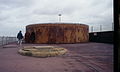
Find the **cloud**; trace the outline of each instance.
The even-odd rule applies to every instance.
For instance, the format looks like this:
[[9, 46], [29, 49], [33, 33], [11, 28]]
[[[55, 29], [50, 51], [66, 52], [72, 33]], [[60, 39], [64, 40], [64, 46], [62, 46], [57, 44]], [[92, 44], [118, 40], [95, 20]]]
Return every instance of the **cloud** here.
[[22, 7], [26, 7], [30, 6], [33, 2], [33, 0], [24, 0], [26, 1], [22, 0], [0, 0], [0, 4], [1, 6], [5, 6], [6, 8], [4, 9], [9, 8], [15, 8]]
[[[24, 33], [25, 31], [25, 26], [29, 24], [41, 23], [58, 22], [58, 14], [62, 13], [61, 19], [62, 17], [62, 22], [64, 22], [71, 23], [69, 22], [76, 23], [81, 23], [89, 25], [90, 27], [93, 26], [97, 28], [98, 27], [96, 26], [103, 25], [104, 27], [104, 29], [111, 30], [112, 30], [111, 28], [113, 20], [113, 1], [111, 0], [99, 0], [101, 1], [93, 0], [0, 0], [0, 26], [0, 35], [9, 35], [8, 31], [9, 32], [13, 35], [16, 35], [16, 32], [20, 31], [18, 30], [23, 30]], [[109, 28], [105, 26], [110, 26]], [[97, 29], [95, 30], [98, 31]]]

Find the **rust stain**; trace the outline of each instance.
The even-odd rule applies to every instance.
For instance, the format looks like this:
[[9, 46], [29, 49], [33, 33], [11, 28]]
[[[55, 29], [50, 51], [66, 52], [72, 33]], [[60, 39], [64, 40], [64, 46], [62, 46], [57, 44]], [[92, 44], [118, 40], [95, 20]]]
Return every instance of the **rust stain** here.
[[35, 39], [34, 43], [77, 43], [84, 42], [88, 42], [89, 38], [88, 33], [88, 27], [87, 25], [79, 24], [65, 24], [67, 23], [56, 24], [58, 23], [54, 24], [47, 23], [45, 24], [35, 24], [26, 26], [26, 29], [25, 40], [28, 44], [29, 43], [31, 42], [29, 36], [30, 38], [30, 35], [33, 31], [35, 34]]

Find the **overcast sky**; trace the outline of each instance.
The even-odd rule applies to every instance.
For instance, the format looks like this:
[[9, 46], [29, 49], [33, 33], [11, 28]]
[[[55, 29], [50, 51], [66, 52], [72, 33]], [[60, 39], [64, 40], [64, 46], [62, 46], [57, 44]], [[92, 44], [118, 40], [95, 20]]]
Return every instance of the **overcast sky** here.
[[94, 31], [100, 31], [100, 25], [102, 25], [102, 29], [103, 31], [108, 30], [106, 31], [112, 30], [113, 14], [113, 1], [111, 0], [0, 0], [0, 36], [16, 36], [19, 30], [22, 30], [23, 34], [25, 33], [25, 29], [26, 25], [38, 23], [52, 23], [59, 22], [58, 19], [58, 14], [62, 14], [61, 18], [61, 22], [68, 23], [80, 23], [89, 25], [91, 32], [91, 26], [95, 27], [94, 28]]

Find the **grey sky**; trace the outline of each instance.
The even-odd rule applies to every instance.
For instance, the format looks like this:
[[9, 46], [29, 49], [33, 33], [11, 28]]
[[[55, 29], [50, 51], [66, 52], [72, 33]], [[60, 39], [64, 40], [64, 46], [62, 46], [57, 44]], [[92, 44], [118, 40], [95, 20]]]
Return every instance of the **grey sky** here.
[[53, 23], [58, 22], [58, 14], [61, 13], [62, 15], [62, 22], [67, 23], [80, 23], [89, 25], [91, 29], [91, 25], [92, 26], [94, 27], [94, 31], [99, 31], [99, 26], [102, 25], [103, 29], [103, 31], [108, 30], [106, 31], [112, 30], [113, 14], [113, 1], [111, 0], [76, 0], [0, 0], [0, 36], [16, 36], [19, 30], [22, 30], [24, 34], [25, 32], [25, 26], [29, 24], [40, 23]]

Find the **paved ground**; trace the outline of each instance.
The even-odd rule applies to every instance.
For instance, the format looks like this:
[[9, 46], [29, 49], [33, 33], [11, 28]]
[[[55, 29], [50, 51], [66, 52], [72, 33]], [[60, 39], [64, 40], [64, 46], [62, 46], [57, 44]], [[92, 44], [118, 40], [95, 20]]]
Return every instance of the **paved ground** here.
[[[17, 51], [21, 48], [14, 44], [10, 44], [3, 47], [0, 47], [0, 72], [113, 72], [113, 46], [112, 44], [96, 43], [83, 43], [79, 44], [35, 44], [35, 45], [40, 46], [46, 46], [44, 45], [54, 46], [58, 46], [63, 47], [68, 49], [69, 51], [66, 55], [62, 56], [54, 57], [42, 58], [38, 58], [26, 56], [23, 56], [17, 53]], [[23, 44], [23, 46], [32, 46], [33, 44]]]

